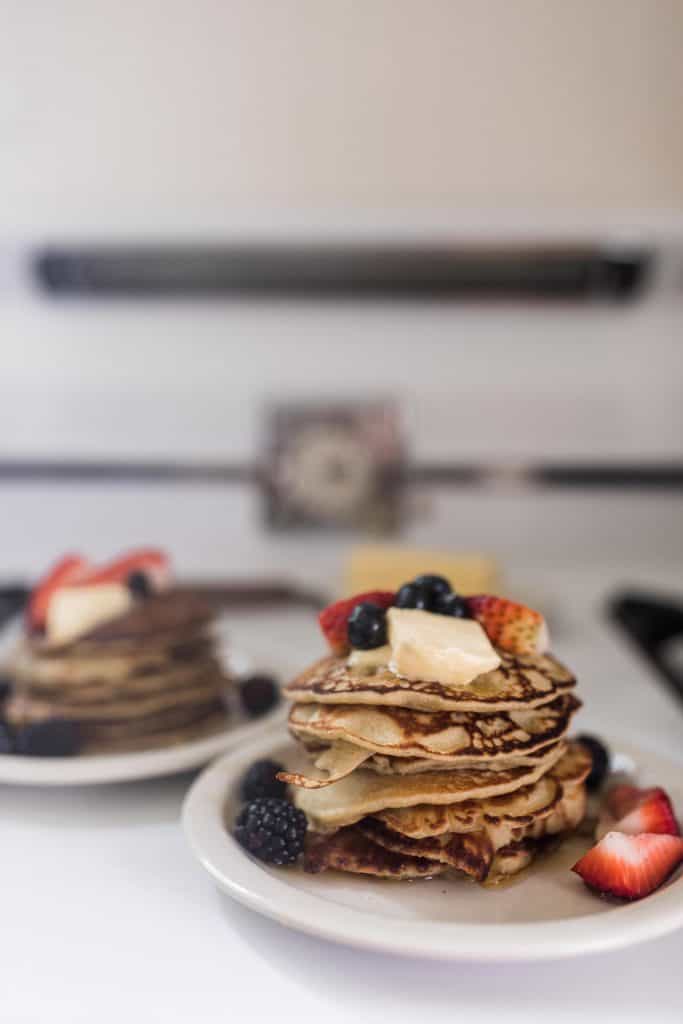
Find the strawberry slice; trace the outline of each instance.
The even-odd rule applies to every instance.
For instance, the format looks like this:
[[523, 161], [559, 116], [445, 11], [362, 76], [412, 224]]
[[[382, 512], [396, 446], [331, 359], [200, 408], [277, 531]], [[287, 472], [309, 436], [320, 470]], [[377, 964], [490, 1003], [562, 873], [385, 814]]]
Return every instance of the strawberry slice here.
[[618, 832], [610, 832], [574, 865], [572, 870], [580, 876], [588, 887], [605, 894], [633, 900], [647, 896], [662, 884], [674, 871], [683, 860], [683, 839], [677, 836], [656, 834], [628, 835]]
[[355, 595], [351, 598], [338, 601], [328, 606], [320, 612], [318, 619], [320, 627], [333, 653], [339, 656], [347, 654], [350, 649], [348, 638], [348, 619], [354, 607], [361, 602], [368, 602], [385, 609], [392, 605], [395, 597], [394, 592], [382, 591], [371, 591]]
[[680, 831], [670, 799], [665, 791], [660, 787], [641, 789], [628, 785], [619, 785], [612, 788], [606, 795], [606, 807], [608, 815], [613, 819], [610, 830], [633, 835], [649, 833], [680, 835]]
[[52, 567], [49, 571], [38, 583], [33, 590], [26, 609], [26, 618], [29, 628], [33, 630], [42, 630], [45, 626], [48, 606], [53, 594], [58, 588], [68, 585], [72, 585], [82, 582], [87, 576], [90, 569], [90, 563], [80, 555], [71, 554], [64, 557]]
[[549, 644], [548, 630], [544, 617], [538, 612], [521, 604], [492, 595], [476, 595], [465, 598], [470, 615], [480, 623], [494, 645], [514, 654], [541, 654], [548, 650]]
[[134, 550], [99, 568], [94, 568], [83, 582], [87, 584], [94, 584], [116, 582], [125, 582], [132, 572], [143, 572], [151, 578], [157, 588], [163, 587], [168, 580], [170, 572], [170, 564], [168, 556], [162, 550], [149, 548]]

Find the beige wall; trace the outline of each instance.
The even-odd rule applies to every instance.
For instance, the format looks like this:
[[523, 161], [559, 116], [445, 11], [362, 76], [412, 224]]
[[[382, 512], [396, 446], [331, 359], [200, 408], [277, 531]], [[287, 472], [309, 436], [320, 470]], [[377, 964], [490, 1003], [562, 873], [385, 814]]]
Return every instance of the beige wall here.
[[683, 97], [683, 4], [678, 0], [275, 0], [86, 0], [3, 0], [0, 46], [0, 187], [5, 198], [0, 216], [6, 227], [73, 224], [75, 214], [94, 226], [132, 224], [161, 213], [170, 220], [208, 210], [218, 217], [243, 207], [389, 209], [494, 207], [661, 208], [683, 206], [683, 137], [680, 108]]

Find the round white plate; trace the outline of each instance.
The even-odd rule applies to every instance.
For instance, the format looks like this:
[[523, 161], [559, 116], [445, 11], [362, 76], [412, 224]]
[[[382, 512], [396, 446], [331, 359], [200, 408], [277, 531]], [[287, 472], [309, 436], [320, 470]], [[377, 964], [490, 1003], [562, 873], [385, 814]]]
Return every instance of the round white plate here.
[[[368, 949], [438, 959], [485, 961], [517, 961], [554, 959], [620, 948], [667, 933], [683, 924], [683, 879], [680, 875], [646, 899], [625, 906], [605, 901], [590, 892], [569, 868], [591, 844], [587, 839], [572, 839], [510, 883], [497, 889], [485, 889], [467, 881], [434, 879], [407, 881], [376, 880], [334, 872], [308, 876], [298, 867], [268, 868], [246, 854], [231, 836], [230, 829], [239, 805], [238, 782], [250, 763], [265, 756], [293, 764], [299, 759], [294, 744], [276, 732], [226, 755], [205, 769], [187, 794], [183, 809], [183, 825], [194, 854], [222, 890], [257, 912], [306, 933]], [[683, 808], [683, 764], [621, 744], [614, 748], [634, 759], [642, 785], [657, 782], [668, 790], [679, 810]]]
[[282, 724], [286, 714], [285, 708], [281, 705], [268, 714], [253, 720], [242, 718], [235, 712], [232, 719], [234, 724], [219, 732], [167, 748], [137, 752], [102, 755], [92, 754], [53, 758], [6, 755], [0, 755], [0, 783], [49, 786], [72, 786], [122, 782], [171, 775], [202, 766], [217, 756]]

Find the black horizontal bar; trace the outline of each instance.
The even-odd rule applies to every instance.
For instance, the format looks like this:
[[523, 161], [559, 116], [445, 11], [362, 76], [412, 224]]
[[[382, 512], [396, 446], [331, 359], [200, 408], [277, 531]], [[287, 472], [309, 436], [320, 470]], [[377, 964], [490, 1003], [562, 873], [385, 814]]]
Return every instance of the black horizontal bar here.
[[[399, 474], [406, 487], [424, 484], [460, 487], [491, 486], [521, 486], [542, 488], [609, 489], [625, 488], [683, 490], [683, 463], [663, 462], [621, 464], [609, 463], [546, 464], [542, 463], [509, 464], [503, 463], [420, 463], [406, 466]], [[115, 483], [187, 483], [229, 485], [258, 485], [264, 480], [264, 469], [255, 463], [219, 463], [209, 462], [97, 460], [0, 459], [0, 482], [70, 482], [86, 484], [92, 482]]]
[[496, 247], [453, 245], [419, 245], [407, 242], [390, 244], [250, 244], [215, 246], [51, 246], [38, 253], [33, 265], [38, 284], [53, 295], [128, 297], [230, 296], [296, 298], [367, 298], [484, 299], [507, 298], [575, 300], [597, 298], [625, 299], [637, 293], [646, 278], [651, 256], [644, 250], [615, 253], [593, 245], [503, 245]]

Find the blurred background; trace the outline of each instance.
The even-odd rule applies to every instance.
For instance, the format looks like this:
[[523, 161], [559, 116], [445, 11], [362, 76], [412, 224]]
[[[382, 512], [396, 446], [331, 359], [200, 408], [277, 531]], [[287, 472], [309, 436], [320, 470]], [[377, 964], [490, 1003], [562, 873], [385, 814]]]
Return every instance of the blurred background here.
[[5, 0], [0, 53], [0, 494], [3, 527], [1, 577], [30, 580], [67, 549], [103, 558], [136, 543], [164, 546], [188, 578], [284, 580], [333, 592], [348, 585], [348, 557], [359, 544], [405, 545], [476, 556], [463, 564], [463, 584], [503, 576], [509, 589], [561, 610], [567, 620], [626, 585], [676, 593], [683, 563], [683, 132], [683, 6], [674, 0], [466, 2], [462, 0], [263, 0], [15, 3]]

